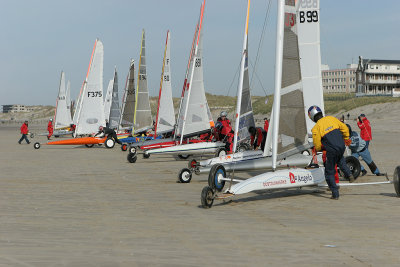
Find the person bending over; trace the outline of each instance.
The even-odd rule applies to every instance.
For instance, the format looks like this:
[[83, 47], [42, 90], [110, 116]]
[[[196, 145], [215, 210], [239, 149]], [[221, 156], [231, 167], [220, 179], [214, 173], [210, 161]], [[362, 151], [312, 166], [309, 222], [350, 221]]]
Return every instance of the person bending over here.
[[107, 136], [107, 138], [111, 138], [114, 139], [115, 142], [122, 145], [122, 142], [120, 141], [119, 140], [116, 133], [113, 129], [106, 127], [100, 126], [99, 128], [99, 132], [94, 136], [96, 137], [100, 137]]
[[260, 127], [256, 127], [250, 126], [248, 129], [248, 130], [250, 134], [250, 145], [253, 146], [254, 150], [258, 150], [260, 147], [262, 151], [263, 150], [264, 150], [266, 139], [267, 132], [266, 132]]

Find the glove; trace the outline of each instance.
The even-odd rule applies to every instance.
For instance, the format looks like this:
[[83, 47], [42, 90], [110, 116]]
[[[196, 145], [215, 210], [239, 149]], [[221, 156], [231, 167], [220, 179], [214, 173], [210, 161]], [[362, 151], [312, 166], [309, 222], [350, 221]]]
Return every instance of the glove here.
[[348, 146], [352, 143], [351, 139], [346, 139], [348, 140], [344, 140], [346, 146]]

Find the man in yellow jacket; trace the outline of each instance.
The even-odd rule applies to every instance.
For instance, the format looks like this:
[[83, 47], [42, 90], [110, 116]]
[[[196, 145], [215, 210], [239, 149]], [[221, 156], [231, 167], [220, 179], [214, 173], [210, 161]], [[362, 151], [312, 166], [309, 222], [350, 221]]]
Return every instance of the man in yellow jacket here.
[[323, 116], [322, 110], [317, 106], [311, 106], [308, 110], [308, 114], [311, 120], [316, 123], [312, 129], [313, 141], [316, 151], [326, 150], [326, 154], [327, 158], [325, 166], [325, 177], [328, 185], [332, 192], [332, 196], [331, 199], [339, 199], [339, 190], [335, 182], [335, 165], [337, 164], [344, 174], [346, 178], [348, 178], [350, 182], [354, 182], [354, 178], [344, 159], [343, 155], [345, 151], [345, 145], [349, 145], [351, 141], [349, 138], [349, 131], [346, 125], [338, 120], [337, 118], [330, 116]]

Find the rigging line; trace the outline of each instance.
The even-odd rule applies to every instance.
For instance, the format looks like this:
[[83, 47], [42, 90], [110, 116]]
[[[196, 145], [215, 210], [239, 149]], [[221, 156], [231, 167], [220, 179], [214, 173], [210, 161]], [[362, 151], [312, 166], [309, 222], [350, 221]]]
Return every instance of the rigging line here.
[[259, 77], [255, 69], [255, 68], [250, 60], [249, 59], [250, 64], [253, 68], [253, 76], [255, 75], [260, 84], [260, 85], [263, 90], [265, 94], [265, 96], [268, 96], [268, 94], [265, 89], [260, 78]]
[[[271, 7], [271, 0], [269, 0], [268, 3], [266, 12], [264, 20], [263, 27], [257, 51], [255, 63], [253, 68], [253, 72], [252, 76], [250, 80], [250, 89], [252, 84], [254, 76], [254, 75], [256, 72], [256, 68], [260, 54], [261, 46], [264, 40], [266, 28], [267, 27], [269, 15]], [[264, 93], [265, 91], [263, 87]]]
[[236, 79], [236, 77], [238, 74], [240, 70], [241, 60], [240, 61], [238, 65], [237, 69], [230, 85], [228, 89], [228, 91], [226, 95], [227, 96], [229, 96], [230, 90], [231, 90], [234, 83]]

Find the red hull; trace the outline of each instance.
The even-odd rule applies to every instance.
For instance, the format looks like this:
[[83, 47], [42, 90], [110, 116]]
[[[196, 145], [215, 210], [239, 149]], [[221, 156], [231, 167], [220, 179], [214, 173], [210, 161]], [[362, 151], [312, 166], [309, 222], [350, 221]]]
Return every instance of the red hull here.
[[51, 145], [76, 145], [95, 144], [101, 144], [105, 142], [107, 138], [107, 137], [102, 138], [94, 137], [81, 137], [83, 138], [78, 138], [62, 140], [49, 142], [46, 144]]

